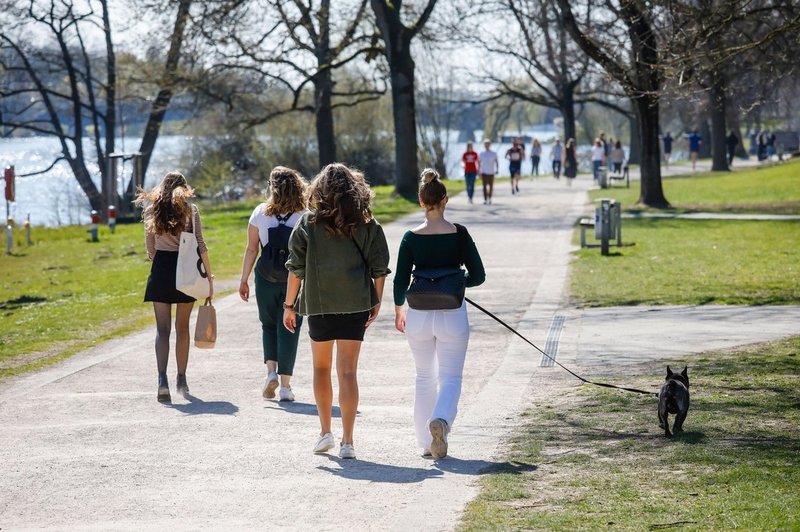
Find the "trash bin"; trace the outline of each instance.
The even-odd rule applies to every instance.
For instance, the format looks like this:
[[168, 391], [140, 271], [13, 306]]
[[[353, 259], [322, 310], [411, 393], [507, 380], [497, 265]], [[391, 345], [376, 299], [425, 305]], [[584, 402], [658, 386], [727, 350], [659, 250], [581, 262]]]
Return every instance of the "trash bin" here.
[[609, 182], [608, 177], [608, 166], [599, 166], [597, 170], [597, 175], [596, 177], [598, 181], [600, 187], [604, 189], [608, 187]]

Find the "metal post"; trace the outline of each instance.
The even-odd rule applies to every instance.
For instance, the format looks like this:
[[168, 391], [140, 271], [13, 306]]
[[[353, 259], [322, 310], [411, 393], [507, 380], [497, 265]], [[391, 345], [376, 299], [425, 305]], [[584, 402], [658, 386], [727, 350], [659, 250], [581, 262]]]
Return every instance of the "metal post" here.
[[6, 254], [11, 256], [12, 252], [13, 242], [12, 221], [9, 217], [7, 220], [6, 233]]
[[26, 241], [28, 246], [32, 245], [31, 232], [30, 213], [27, 213], [26, 219], [24, 223], [25, 230], [26, 236]]
[[614, 210], [615, 218], [615, 228], [617, 243], [617, 247], [622, 247], [621, 226], [621, 204], [618, 200], [615, 204], [615, 212]]
[[92, 242], [99, 242], [98, 233], [99, 213], [95, 210], [91, 210], [91, 225], [88, 231], [90, 233]]
[[610, 200], [606, 199], [602, 199], [601, 202], [600, 214], [601, 228], [601, 255], [605, 256], [609, 255], [610, 222]]

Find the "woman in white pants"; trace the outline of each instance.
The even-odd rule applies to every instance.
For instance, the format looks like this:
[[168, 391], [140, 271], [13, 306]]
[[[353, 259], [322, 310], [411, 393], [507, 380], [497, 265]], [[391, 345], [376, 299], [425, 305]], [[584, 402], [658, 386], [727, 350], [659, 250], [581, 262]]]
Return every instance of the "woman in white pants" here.
[[404, 235], [400, 246], [394, 283], [395, 319], [396, 328], [405, 334], [414, 357], [416, 369], [416, 385], [414, 415], [417, 444], [423, 449], [423, 456], [444, 457], [448, 452], [447, 436], [455, 419], [461, 390], [463, 369], [469, 338], [469, 324], [465, 301], [459, 308], [451, 310], [405, 310], [404, 304], [413, 269], [458, 268], [463, 264], [466, 268], [465, 277], [467, 287], [480, 285], [485, 279], [485, 272], [478, 250], [466, 229], [448, 222], [444, 217], [448, 194], [436, 171], [427, 169], [422, 172], [422, 180], [419, 191], [419, 203], [425, 210], [425, 221]]

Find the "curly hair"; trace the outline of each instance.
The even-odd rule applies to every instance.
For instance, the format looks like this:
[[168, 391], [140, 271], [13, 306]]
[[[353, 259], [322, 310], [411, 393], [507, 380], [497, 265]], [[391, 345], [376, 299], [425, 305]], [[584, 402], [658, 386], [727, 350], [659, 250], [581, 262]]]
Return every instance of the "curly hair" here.
[[447, 192], [446, 187], [442, 181], [439, 174], [436, 170], [430, 168], [426, 168], [421, 172], [420, 179], [420, 184], [418, 194], [419, 199], [426, 209], [430, 210], [438, 206], [447, 196]]
[[370, 203], [374, 194], [366, 182], [362, 173], [352, 170], [342, 163], [333, 163], [324, 167], [314, 179], [308, 190], [309, 206], [314, 212], [311, 219], [312, 223], [325, 225], [326, 231], [330, 234], [350, 237], [354, 236], [358, 226], [365, 224], [373, 218]]
[[181, 173], [174, 171], [166, 174], [162, 181], [150, 191], [139, 189], [135, 201], [136, 206], [144, 207], [142, 216], [148, 233], [177, 235], [184, 229], [187, 219], [191, 213], [191, 207], [186, 200], [194, 195], [194, 190], [188, 186], [186, 179]]
[[264, 211], [267, 216], [283, 215], [305, 210], [307, 205], [306, 194], [307, 186], [299, 172], [283, 166], [277, 166], [270, 172], [269, 183], [269, 195]]

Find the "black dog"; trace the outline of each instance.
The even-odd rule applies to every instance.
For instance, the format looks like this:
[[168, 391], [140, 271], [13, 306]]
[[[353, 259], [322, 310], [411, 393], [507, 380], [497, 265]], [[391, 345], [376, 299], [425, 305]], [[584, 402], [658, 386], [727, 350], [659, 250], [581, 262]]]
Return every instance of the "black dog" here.
[[672, 437], [668, 422], [668, 414], [672, 414], [676, 415], [673, 427], [673, 432], [676, 433], [682, 432], [682, 426], [688, 411], [690, 402], [689, 391], [688, 367], [684, 367], [683, 371], [680, 374], [672, 372], [668, 365], [666, 378], [659, 394], [659, 405], [658, 410], [659, 426], [665, 430], [665, 437]]

